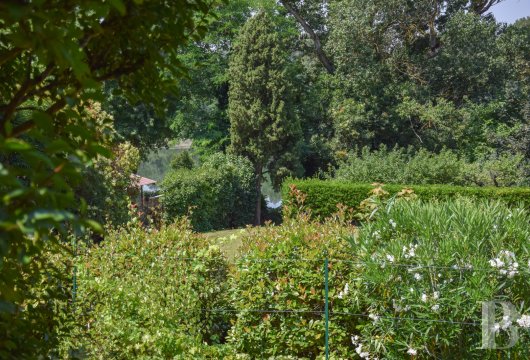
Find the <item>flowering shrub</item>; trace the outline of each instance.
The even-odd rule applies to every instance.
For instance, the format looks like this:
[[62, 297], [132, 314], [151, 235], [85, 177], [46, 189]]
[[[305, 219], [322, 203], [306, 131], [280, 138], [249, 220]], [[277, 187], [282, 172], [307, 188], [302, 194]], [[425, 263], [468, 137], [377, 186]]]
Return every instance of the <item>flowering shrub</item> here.
[[[253, 229], [244, 235], [242, 255], [232, 280], [232, 305], [238, 315], [229, 334], [229, 342], [239, 352], [247, 354], [249, 358], [287, 356], [294, 358], [322, 358], [324, 350], [324, 284], [322, 260], [326, 253], [331, 260], [329, 269], [330, 347], [332, 358], [341, 359], [361, 358], [366, 359], [441, 358], [484, 359], [515, 355], [528, 357], [526, 329], [530, 328], [530, 311], [524, 301], [530, 298], [530, 293], [525, 276], [530, 274], [527, 240], [530, 236], [530, 215], [523, 209], [511, 208], [499, 203], [458, 200], [437, 203], [408, 199], [395, 200], [392, 204], [382, 202], [378, 215], [358, 229], [349, 226], [342, 213], [321, 224], [309, 220], [310, 214], [304, 211], [304, 195], [298, 194], [301, 199], [297, 211], [285, 213], [298, 215], [293, 219], [286, 220], [282, 226]], [[498, 313], [493, 326], [499, 346], [507, 344], [511, 327], [519, 328], [520, 340], [511, 350], [482, 350], [482, 301], [512, 301], [523, 315], [515, 318]]]
[[334, 259], [329, 265], [329, 299], [335, 312], [330, 323], [330, 335], [333, 355], [351, 359], [352, 352], [350, 337], [359, 323], [357, 319], [338, 312], [358, 311], [358, 291], [355, 287], [356, 266], [344, 260], [352, 258], [347, 239], [357, 231], [338, 217], [324, 224], [310, 221], [308, 215], [301, 213], [297, 218], [285, 220], [282, 226], [268, 226], [252, 229], [242, 235], [242, 254], [236, 265], [236, 270], [231, 283], [232, 294], [231, 299], [232, 305], [237, 311], [237, 318], [229, 334], [229, 340], [238, 352], [246, 354], [251, 358], [280, 358], [287, 355], [289, 359], [322, 357], [324, 350], [324, 256]]
[[[193, 234], [185, 220], [159, 230], [144, 229], [138, 225], [137, 219], [126, 228], [110, 232], [101, 246], [89, 249], [78, 258], [78, 287], [75, 305], [78, 323], [83, 324], [83, 329], [71, 334], [70, 340], [63, 345], [66, 353], [104, 359], [155, 358], [189, 358], [190, 354], [201, 354], [207, 344], [215, 345], [222, 342], [228, 327], [227, 314], [202, 311], [206, 309], [226, 308], [226, 280], [228, 273], [227, 265], [219, 248]], [[207, 351], [214, 352], [215, 346]]]
[[[527, 303], [530, 296], [527, 277], [530, 273], [529, 265], [522, 269], [529, 259], [527, 242], [530, 237], [530, 216], [525, 210], [509, 208], [499, 203], [474, 203], [465, 199], [443, 203], [399, 202], [372, 222], [365, 225], [353, 241], [355, 259], [366, 264], [356, 286], [363, 295], [361, 308], [377, 316], [359, 326], [360, 332], [353, 335], [353, 346], [363, 345], [360, 350], [372, 359], [377, 356], [381, 358], [457, 358], [474, 359], [496, 358], [500, 355], [494, 350], [481, 350], [481, 301], [511, 301], [523, 313], [530, 314]], [[497, 319], [494, 328], [498, 333], [498, 346], [506, 345], [510, 325], [527, 328], [530, 324], [526, 315], [515, 321], [506, 317]], [[499, 353], [505, 356], [511, 355], [528, 356], [528, 335], [521, 332], [521, 338], [513, 348]]]

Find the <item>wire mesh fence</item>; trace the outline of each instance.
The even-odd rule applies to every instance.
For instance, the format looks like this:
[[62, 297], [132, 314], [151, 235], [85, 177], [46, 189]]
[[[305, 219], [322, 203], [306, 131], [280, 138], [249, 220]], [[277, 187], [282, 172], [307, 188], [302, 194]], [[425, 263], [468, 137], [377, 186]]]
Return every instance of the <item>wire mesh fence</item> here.
[[[180, 281], [186, 284], [186, 276], [196, 273], [207, 274], [213, 279], [217, 277], [226, 279], [227, 266], [229, 272], [245, 273], [257, 266], [263, 272], [263, 279], [267, 279], [271, 283], [277, 283], [282, 275], [297, 277], [290, 272], [303, 264], [313, 270], [313, 276], [319, 279], [314, 289], [315, 295], [311, 301], [293, 301], [293, 307], [288, 307], [289, 301], [275, 302], [275, 297], [265, 286], [260, 293], [247, 295], [260, 297], [269, 306], [257, 307], [251, 302], [246, 304], [244, 300], [233, 303], [229, 306], [213, 307], [196, 306], [191, 310], [184, 307], [173, 311], [176, 316], [184, 316], [197, 311], [204, 314], [224, 314], [235, 321], [250, 314], [266, 319], [281, 316], [297, 316], [310, 319], [320, 319], [322, 338], [322, 348], [325, 358], [329, 359], [334, 343], [333, 335], [330, 331], [330, 326], [338, 316], [343, 323], [345, 318], [358, 319], [365, 321], [387, 321], [398, 327], [400, 323], [425, 323], [455, 326], [480, 334], [483, 323], [480, 318], [481, 308], [478, 303], [472, 317], [464, 313], [459, 320], [457, 315], [447, 319], [441, 315], [434, 318], [429, 314], [422, 316], [421, 312], [406, 311], [397, 313], [396, 308], [380, 309], [377, 315], [369, 312], [349, 311], [343, 307], [336, 305], [344, 291], [345, 279], [335, 280], [341, 275], [331, 270], [338, 264], [347, 265], [349, 269], [372, 267], [380, 269], [393, 268], [408, 272], [440, 272], [456, 274], [456, 282], [478, 273], [490, 274], [495, 277], [499, 270], [493, 268], [465, 266], [426, 264], [407, 264], [388, 261], [371, 261], [328, 258], [325, 254], [319, 258], [256, 258], [242, 257], [234, 261], [216, 266], [205, 268], [201, 266], [212, 261], [199, 257], [157, 256], [153, 258], [165, 264], [170, 264], [183, 270], [185, 274]], [[77, 266], [75, 265], [73, 275], [72, 299], [75, 304], [77, 294], [83, 287], [83, 282], [95, 280], [85, 272], [80, 278]], [[132, 271], [121, 274], [140, 283], [143, 279]], [[170, 296], [173, 289], [169, 287], [164, 294], [156, 293], [157, 296], [167, 297], [166, 302], [177, 301]], [[127, 254], [115, 255], [116, 261], [127, 261]], [[264, 334], [262, 346], [265, 353], [267, 345], [266, 336]], [[267, 264], [281, 265], [281, 267], [268, 270]], [[293, 287], [300, 285], [295, 281], [288, 284]], [[78, 256], [77, 261], [83, 263], [83, 256]], [[173, 281], [171, 287], [179, 282]], [[361, 282], [370, 282], [364, 278]], [[444, 313], [451, 313], [451, 308]], [[117, 284], [121, 279], [117, 278]]]

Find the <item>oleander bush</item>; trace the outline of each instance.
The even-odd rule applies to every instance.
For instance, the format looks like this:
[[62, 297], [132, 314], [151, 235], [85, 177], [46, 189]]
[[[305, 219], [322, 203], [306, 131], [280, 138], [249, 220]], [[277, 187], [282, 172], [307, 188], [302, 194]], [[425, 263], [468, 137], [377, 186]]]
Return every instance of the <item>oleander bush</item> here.
[[359, 278], [348, 285], [361, 293], [363, 311], [371, 315], [370, 320], [358, 328], [359, 332], [353, 339], [358, 350], [373, 358], [398, 359], [413, 357], [418, 359], [429, 358], [487, 359], [508, 358], [527, 358], [529, 355], [527, 325], [516, 317], [502, 319], [502, 312], [495, 322], [498, 329], [497, 346], [505, 346], [508, 342], [509, 325], [519, 328], [520, 339], [513, 348], [504, 351], [482, 350], [481, 301], [511, 301], [521, 313], [529, 314], [530, 289], [528, 285], [529, 261], [530, 216], [525, 209], [508, 207], [500, 202], [478, 202], [464, 199], [441, 202], [399, 201], [380, 212], [375, 220], [365, 224], [357, 236], [351, 241], [353, 249], [352, 258], [365, 265]]
[[224, 257], [218, 247], [192, 233], [187, 221], [183, 220], [159, 230], [141, 228], [137, 219], [125, 229], [110, 231], [102, 244], [88, 249], [77, 258], [77, 293], [75, 303], [77, 322], [84, 327], [72, 333], [68, 341], [64, 341], [62, 348], [64, 357], [104, 359], [161, 359], [174, 358], [187, 359], [194, 354], [199, 358], [207, 358], [206, 353], [215, 354], [224, 340], [229, 326], [229, 313], [208, 312], [204, 309], [227, 308], [228, 292], [227, 286], [228, 268]]
[[170, 222], [180, 216], [188, 215], [194, 229], [198, 231], [206, 231], [241, 227], [253, 222], [256, 196], [255, 177], [252, 165], [247, 159], [231, 155], [219, 154], [211, 155], [201, 166], [192, 169], [182, 168], [170, 170], [162, 183], [162, 194], [161, 203], [163, 207], [165, 219]]
[[[358, 184], [344, 181], [332, 180], [320, 180], [316, 179], [298, 180], [288, 179], [282, 185], [282, 196], [285, 204], [293, 200], [293, 195], [290, 191], [290, 186], [294, 184], [297, 189], [306, 194], [305, 205], [312, 210], [313, 216], [323, 219], [337, 211], [337, 204], [342, 204], [357, 210], [362, 201], [368, 197], [375, 186], [368, 184]], [[420, 199], [429, 200], [441, 200], [465, 197], [480, 200], [500, 200], [511, 206], [520, 205], [530, 210], [530, 188], [514, 187], [507, 188], [491, 187], [469, 187], [446, 185], [401, 185], [390, 184], [382, 186], [392, 197], [404, 188], [411, 188]]]

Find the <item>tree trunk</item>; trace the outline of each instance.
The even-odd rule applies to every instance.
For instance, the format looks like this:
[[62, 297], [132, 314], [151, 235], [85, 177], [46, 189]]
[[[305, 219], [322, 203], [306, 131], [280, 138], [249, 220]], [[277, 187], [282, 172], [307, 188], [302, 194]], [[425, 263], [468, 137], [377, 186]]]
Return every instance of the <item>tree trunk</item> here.
[[255, 221], [255, 225], [260, 227], [261, 223], [261, 194], [262, 172], [262, 168], [263, 167], [259, 166], [256, 169], [256, 187], [257, 197], [256, 204]]

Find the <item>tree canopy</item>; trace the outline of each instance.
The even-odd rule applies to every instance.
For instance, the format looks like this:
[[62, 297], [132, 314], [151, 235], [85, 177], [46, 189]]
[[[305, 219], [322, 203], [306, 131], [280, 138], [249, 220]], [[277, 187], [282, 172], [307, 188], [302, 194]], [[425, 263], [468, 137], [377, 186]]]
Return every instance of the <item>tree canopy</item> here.
[[[230, 62], [230, 83], [228, 112], [230, 120], [231, 150], [236, 154], [247, 157], [253, 163], [257, 179], [256, 188], [260, 194], [264, 167], [274, 178], [282, 169], [277, 165], [288, 159], [297, 142], [297, 136], [300, 131], [299, 122], [290, 109], [290, 86], [285, 65], [285, 52], [282, 46], [282, 41], [275, 29], [272, 19], [265, 11], [260, 11], [244, 25], [238, 38]], [[259, 194], [256, 205], [256, 223], [260, 225], [261, 196]]]
[[[3, 340], [0, 346], [0, 358], [7, 353], [16, 357], [35, 357], [53, 345], [53, 341], [44, 341], [44, 335], [48, 330], [31, 325], [32, 318], [43, 315], [23, 308], [37, 295], [30, 286], [42, 280], [46, 257], [40, 255], [43, 248], [59, 234], [78, 234], [88, 227], [99, 230], [101, 226], [86, 217], [86, 202], [76, 198], [73, 189], [79, 182], [86, 166], [99, 156], [109, 156], [110, 136], [89, 112], [89, 106], [93, 100], [103, 100], [101, 89], [103, 82], [115, 79], [119, 84], [115, 92], [134, 105], [140, 100], [161, 114], [167, 102], [167, 94], [175, 92], [178, 78], [185, 76], [185, 67], [179, 59], [179, 50], [191, 39], [199, 39], [205, 32], [213, 3], [209, 1], [133, 1], [115, 0], [106, 2], [87, 0], [72, 2], [54, 0], [50, 1], [9, 1], [0, 3], [0, 192], [0, 251], [2, 271], [0, 278], [0, 336]], [[59, 319], [50, 319], [48, 326]]]

